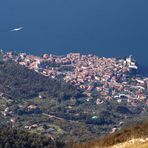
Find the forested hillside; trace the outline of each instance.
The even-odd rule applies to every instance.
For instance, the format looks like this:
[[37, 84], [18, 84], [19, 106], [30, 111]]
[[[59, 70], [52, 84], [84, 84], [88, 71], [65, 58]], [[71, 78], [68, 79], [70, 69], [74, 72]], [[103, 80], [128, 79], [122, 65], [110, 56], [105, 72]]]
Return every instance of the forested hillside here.
[[0, 147], [3, 148], [52, 148], [56, 147], [60, 148], [64, 146], [64, 144], [63, 143], [59, 143], [55, 141], [52, 138], [43, 136], [36, 134], [32, 134], [28, 132], [15, 128], [16, 129], [5, 127], [1, 128], [0, 129]]
[[40, 92], [41, 93], [47, 96], [51, 96], [55, 97], [59, 99], [66, 99], [71, 97], [72, 96], [77, 96], [79, 92], [70, 85], [66, 83], [61, 80], [57, 80], [50, 78], [46, 77], [28, 69], [15, 63], [11, 62], [1, 62], [0, 65], [0, 91], [5, 93], [8, 97], [9, 96], [14, 99], [29, 99], [38, 96]]

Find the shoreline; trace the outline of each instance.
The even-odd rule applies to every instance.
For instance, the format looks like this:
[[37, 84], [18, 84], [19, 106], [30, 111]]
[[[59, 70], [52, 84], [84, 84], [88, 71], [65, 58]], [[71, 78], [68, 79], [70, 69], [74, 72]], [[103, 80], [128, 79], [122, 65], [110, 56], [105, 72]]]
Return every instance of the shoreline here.
[[[88, 51], [84, 52], [86, 51], [81, 49], [78, 51], [79, 50], [75, 50], [61, 49], [63, 48], [55, 50], [54, 52], [49, 49], [50, 50], [46, 49], [45, 52], [42, 52], [42, 48], [39, 52], [39, 49], [31, 48], [33, 49], [29, 48], [31, 49], [21, 49], [23, 50], [19, 49], [21, 50], [18, 49], [16, 50], [8, 48], [7, 49], [3, 48], [0, 48], [2, 50], [6, 52], [10, 52], [11, 51], [18, 54], [21, 53], [25, 53], [29, 55], [32, 55], [40, 57], [44, 54], [50, 54], [58, 56], [64, 56], [70, 53], [79, 53], [83, 55], [84, 54], [86, 55], [91, 54], [101, 58], [102, 57], [109, 58], [113, 58], [122, 59], [130, 55], [134, 55], [133, 56], [136, 60], [140, 66], [147, 67], [148, 67], [148, 65], [144, 64], [148, 62], [143, 62], [143, 60], [141, 60], [136, 56], [137, 55], [130, 52], [126, 53], [122, 55], [112, 54], [113, 55], [109, 55], [106, 53], [101, 53], [103, 52], [98, 53], [94, 51], [96, 50], [92, 50], [92, 52], [86, 52]], [[58, 50], [60, 50], [63, 52], [58, 52]], [[36, 51], [38, 52], [35, 52]]]

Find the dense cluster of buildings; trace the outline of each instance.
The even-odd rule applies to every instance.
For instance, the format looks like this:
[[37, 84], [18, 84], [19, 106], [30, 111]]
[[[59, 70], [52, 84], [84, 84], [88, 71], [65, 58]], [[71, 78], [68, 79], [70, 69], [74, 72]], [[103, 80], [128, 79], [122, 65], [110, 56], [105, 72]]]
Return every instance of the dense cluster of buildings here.
[[[82, 55], [79, 53], [71, 53], [64, 56], [60, 56], [44, 54], [44, 55], [40, 57], [31, 55], [27, 55], [26, 53], [15, 54], [12, 52], [3, 53], [1, 50], [1, 56], [4, 61], [8, 60], [12, 60], [26, 67], [44, 75], [54, 78], [59, 77], [57, 76], [62, 75], [65, 81], [77, 86], [84, 90], [84, 92], [88, 97], [87, 101], [93, 97], [94, 92], [99, 95], [96, 99], [96, 105], [102, 104], [104, 100], [116, 99], [118, 103], [126, 100], [129, 104], [136, 107], [139, 101], [145, 101], [148, 106], [147, 96], [148, 84], [148, 78], [143, 78], [139, 76], [135, 75], [138, 68], [135, 62], [130, 55], [127, 59], [107, 58], [104, 57], [100, 58], [97, 56], [89, 54], [90, 55]], [[130, 75], [134, 75], [131, 77]]]

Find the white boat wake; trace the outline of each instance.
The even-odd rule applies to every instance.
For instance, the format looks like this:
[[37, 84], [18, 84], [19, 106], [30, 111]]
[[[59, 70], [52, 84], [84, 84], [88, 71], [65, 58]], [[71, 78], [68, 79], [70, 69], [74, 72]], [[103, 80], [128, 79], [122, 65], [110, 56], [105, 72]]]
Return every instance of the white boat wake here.
[[20, 28], [15, 28], [9, 31], [11, 32], [15, 32], [19, 31], [23, 29], [23, 27], [18, 27]]

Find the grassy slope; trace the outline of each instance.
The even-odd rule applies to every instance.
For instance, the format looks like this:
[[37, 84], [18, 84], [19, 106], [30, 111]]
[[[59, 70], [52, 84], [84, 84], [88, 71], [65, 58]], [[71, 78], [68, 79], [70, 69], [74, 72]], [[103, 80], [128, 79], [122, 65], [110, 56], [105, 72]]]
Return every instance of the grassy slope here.
[[123, 143], [119, 144], [109, 147], [107, 148], [121, 148], [119, 147], [124, 148], [148, 148], [148, 140], [145, 140], [145, 142], [141, 142], [145, 139], [140, 138], [138, 139], [133, 139], [129, 141], [127, 141]]
[[[105, 147], [114, 148], [148, 148], [148, 126], [148, 122], [141, 124], [125, 129], [122, 130], [113, 134], [109, 135], [106, 136], [92, 141], [90, 141], [86, 143], [79, 144], [73, 145], [73, 148], [101, 148]], [[147, 140], [145, 142], [141, 142], [140, 139], [146, 139], [147, 137]]]

